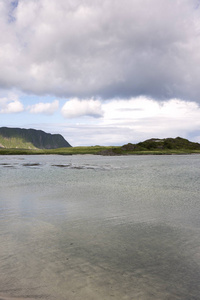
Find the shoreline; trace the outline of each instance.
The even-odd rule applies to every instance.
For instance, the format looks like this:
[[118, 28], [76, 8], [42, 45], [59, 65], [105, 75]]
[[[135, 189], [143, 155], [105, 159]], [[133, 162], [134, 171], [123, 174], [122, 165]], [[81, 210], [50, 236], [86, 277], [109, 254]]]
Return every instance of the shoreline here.
[[66, 156], [81, 155], [85, 155], [104, 156], [108, 156], [106, 157], [113, 156], [142, 156], [146, 155], [151, 156], [149, 155], [155, 156], [159, 156], [166, 155], [170, 156], [171, 155], [198, 155], [200, 154], [200, 150], [199, 152], [159, 152], [139, 152], [133, 153], [115, 154], [107, 154], [89, 153], [48, 153], [33, 153], [35, 152], [30, 153], [26, 153], [22, 152], [16, 153], [11, 151], [7, 153], [1, 153], [1, 150], [0, 152], [0, 157], [3, 156], [12, 156], [10, 155], [17, 156], [23, 156], [21, 155], [30, 156], [36, 156], [43, 155], [41, 156], [49, 155], [47, 156], [54, 155]]

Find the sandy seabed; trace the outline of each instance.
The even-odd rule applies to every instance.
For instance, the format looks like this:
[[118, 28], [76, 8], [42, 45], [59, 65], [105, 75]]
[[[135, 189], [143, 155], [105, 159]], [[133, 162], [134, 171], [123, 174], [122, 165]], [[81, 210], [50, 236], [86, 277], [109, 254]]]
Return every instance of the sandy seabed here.
[[0, 300], [23, 300], [27, 299], [32, 300], [37, 300], [33, 298], [31, 298], [27, 297], [29, 298], [24, 298], [12, 297], [8, 297], [4, 295], [0, 295]]

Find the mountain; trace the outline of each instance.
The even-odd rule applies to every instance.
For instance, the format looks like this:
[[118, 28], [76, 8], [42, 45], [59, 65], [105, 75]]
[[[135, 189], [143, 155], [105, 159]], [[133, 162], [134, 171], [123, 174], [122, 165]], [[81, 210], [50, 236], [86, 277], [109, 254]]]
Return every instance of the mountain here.
[[33, 149], [53, 149], [67, 147], [71, 147], [71, 145], [64, 139], [62, 135], [58, 134], [53, 134], [47, 133], [41, 130], [15, 128], [1, 127], [0, 130], [0, 147], [3, 148], [12, 148]]

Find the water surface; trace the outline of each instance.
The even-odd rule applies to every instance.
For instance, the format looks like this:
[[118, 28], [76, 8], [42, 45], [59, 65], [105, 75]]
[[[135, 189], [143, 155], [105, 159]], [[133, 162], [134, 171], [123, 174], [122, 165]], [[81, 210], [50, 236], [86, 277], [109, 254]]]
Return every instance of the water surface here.
[[200, 299], [200, 169], [200, 155], [182, 156], [144, 156], [106, 157], [86, 155], [68, 156], [0, 156], [0, 299], [13, 298], [75, 300], [81, 299], [118, 300], [138, 299], [145, 300], [179, 299], [183, 300]]

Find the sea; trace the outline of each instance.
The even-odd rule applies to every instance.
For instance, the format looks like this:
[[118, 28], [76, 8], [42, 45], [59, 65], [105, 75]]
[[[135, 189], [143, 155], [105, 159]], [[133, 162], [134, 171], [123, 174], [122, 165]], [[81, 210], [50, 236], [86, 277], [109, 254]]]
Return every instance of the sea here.
[[0, 299], [66, 300], [200, 300], [200, 155], [146, 155], [124, 156], [68, 155], [0, 156]]

